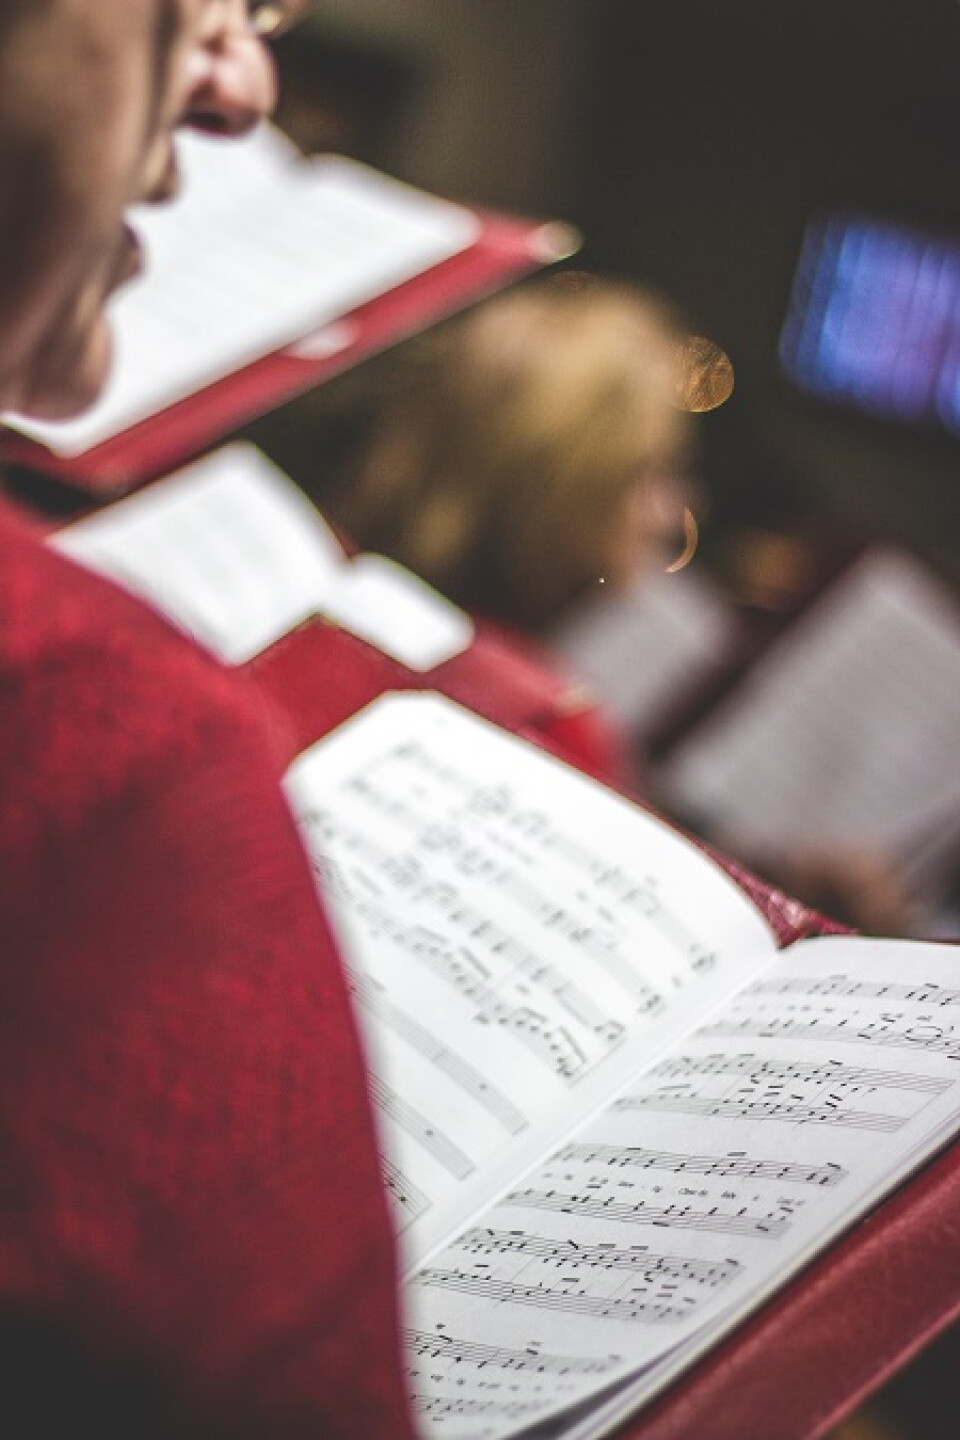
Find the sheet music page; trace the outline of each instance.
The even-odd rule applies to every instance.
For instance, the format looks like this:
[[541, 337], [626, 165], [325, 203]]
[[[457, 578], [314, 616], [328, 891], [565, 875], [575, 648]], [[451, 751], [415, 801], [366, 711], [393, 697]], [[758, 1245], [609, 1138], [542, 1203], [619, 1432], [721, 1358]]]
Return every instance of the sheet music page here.
[[229, 445], [184, 470], [57, 533], [50, 541], [57, 549], [132, 590], [229, 663], [241, 663], [320, 609], [346, 560], [334, 534], [304, 494], [253, 445]]
[[[424, 1434], [468, 1440], [499, 1440], [537, 1425], [536, 1434], [588, 1438], [606, 1433], [739, 1320], [960, 1127], [960, 993], [954, 947], [830, 937], [793, 945], [533, 1169], [515, 1179], [499, 1200], [422, 1265], [405, 1288], [405, 1321], [411, 1381]], [[597, 1413], [567, 1425], [555, 1417], [564, 1407], [581, 1406], [597, 1393]]]
[[499, 1183], [597, 1104], [598, 1097], [689, 1014], [689, 1008], [750, 971], [775, 944], [765, 922], [739, 889], [708, 859], [664, 825], [563, 764], [435, 695], [405, 694], [382, 699], [303, 755], [288, 772], [287, 788], [342, 944], [369, 1053], [371, 1081], [387, 1154], [387, 1177], [406, 1254], [411, 1263], [496, 1190]]
[[146, 273], [117, 294], [112, 305], [116, 357], [111, 378], [98, 404], [73, 421], [42, 423], [15, 416], [4, 419], [64, 457], [78, 454], [251, 361], [297, 339], [469, 246], [477, 236], [478, 222], [470, 211], [417, 191], [356, 162], [333, 156], [290, 162], [284, 147], [254, 137], [229, 144], [185, 132], [177, 141], [184, 175], [183, 192], [174, 205], [150, 212], [141, 225], [146, 254]]
[[51, 542], [64, 553], [133, 590], [228, 663], [243, 663], [311, 616], [322, 615], [415, 670], [428, 670], [468, 647], [475, 632], [469, 616], [404, 568], [381, 556], [361, 555], [349, 560], [333, 532], [301, 490], [252, 444], [236, 443], [58, 533]]
[[794, 625], [723, 705], [676, 748], [658, 777], [666, 803], [693, 817], [733, 853], [777, 855], [784, 848], [845, 842], [886, 848], [918, 881], [936, 882], [958, 855], [960, 803], [960, 606], [947, 588], [907, 555], [880, 549], [870, 553]]

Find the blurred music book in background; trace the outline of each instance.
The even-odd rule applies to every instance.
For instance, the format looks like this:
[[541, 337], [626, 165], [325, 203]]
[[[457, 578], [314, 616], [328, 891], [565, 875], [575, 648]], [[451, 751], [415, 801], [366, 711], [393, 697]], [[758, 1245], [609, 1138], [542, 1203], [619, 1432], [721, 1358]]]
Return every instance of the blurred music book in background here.
[[76, 420], [46, 423], [6, 414], [2, 420], [25, 438], [12, 458], [103, 492], [114, 493], [174, 466], [240, 424], [527, 272], [558, 259], [579, 243], [570, 228], [486, 214], [431, 196], [357, 162], [336, 156], [305, 157], [266, 123], [240, 142], [187, 133], [177, 142], [185, 182], [181, 196], [168, 207], [141, 207], [133, 217], [147, 254], [145, 273], [118, 293], [111, 304], [117, 354], [111, 378], [99, 403]]
[[774, 637], [751, 643], [751, 623], [720, 585], [695, 570], [641, 581], [630, 596], [589, 604], [553, 638], [586, 677], [641, 748], [650, 744], [649, 777], [656, 803], [725, 850], [758, 865], [813, 847], [865, 848], [887, 854], [920, 898], [931, 933], [949, 934], [950, 915], [939, 915], [960, 870], [960, 607], [953, 590], [922, 561], [892, 546], [871, 545], [813, 595]]
[[657, 795], [664, 804], [733, 853], [776, 859], [785, 852], [814, 847], [868, 847], [886, 853], [932, 913], [957, 877], [960, 835], [960, 602], [924, 563], [890, 547], [871, 547], [824, 591], [758, 657], [729, 692], [663, 754], [656, 769]]

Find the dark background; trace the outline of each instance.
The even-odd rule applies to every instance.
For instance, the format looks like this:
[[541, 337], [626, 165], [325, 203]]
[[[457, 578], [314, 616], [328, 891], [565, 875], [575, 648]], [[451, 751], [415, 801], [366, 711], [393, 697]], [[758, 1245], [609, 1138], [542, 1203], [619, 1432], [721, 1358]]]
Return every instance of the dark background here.
[[[734, 363], [738, 385], [728, 405], [700, 421], [703, 472], [714, 504], [704, 540], [717, 552], [741, 528], [807, 520], [825, 533], [898, 539], [960, 586], [960, 439], [944, 431], [873, 419], [805, 397], [781, 375], [776, 349], [805, 224], [810, 217], [842, 206], [960, 239], [957, 149], [960, 132], [960, 7], [955, 0], [437, 0], [320, 0], [310, 27], [280, 53], [289, 94], [284, 120], [309, 145], [347, 150], [413, 181], [475, 203], [573, 220], [587, 239], [576, 265], [656, 284], [684, 306], [693, 326], [721, 344]], [[336, 391], [322, 403], [335, 410]]]

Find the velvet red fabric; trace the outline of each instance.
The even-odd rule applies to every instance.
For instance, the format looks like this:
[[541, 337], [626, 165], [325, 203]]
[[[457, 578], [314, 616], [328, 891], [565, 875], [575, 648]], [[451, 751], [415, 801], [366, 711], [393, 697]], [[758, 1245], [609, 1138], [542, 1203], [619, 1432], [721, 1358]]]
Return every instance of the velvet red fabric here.
[[400, 1440], [411, 1433], [400, 1374], [394, 1260], [359, 1051], [338, 962], [278, 780], [290, 747], [272, 710], [248, 678], [220, 667], [133, 599], [43, 547], [20, 519], [0, 508], [0, 1147], [0, 1432], [38, 1436], [60, 1393], [70, 1428], [48, 1433], [149, 1435]]

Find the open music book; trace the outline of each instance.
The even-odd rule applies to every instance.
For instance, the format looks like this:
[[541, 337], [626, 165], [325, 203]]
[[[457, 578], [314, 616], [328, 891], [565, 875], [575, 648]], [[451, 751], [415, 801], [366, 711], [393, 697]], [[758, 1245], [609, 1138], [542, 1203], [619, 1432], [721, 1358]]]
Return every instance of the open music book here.
[[960, 995], [956, 950], [944, 945], [829, 936], [796, 942], [781, 953], [761, 914], [721, 869], [671, 828], [561, 763], [436, 695], [387, 695], [303, 754], [288, 773], [287, 789], [341, 939], [365, 1042], [405, 1267], [404, 1312], [412, 1389], [424, 1434], [474, 1440], [520, 1435], [586, 1437], [608, 1434], [733, 1328], [960, 1129]]

